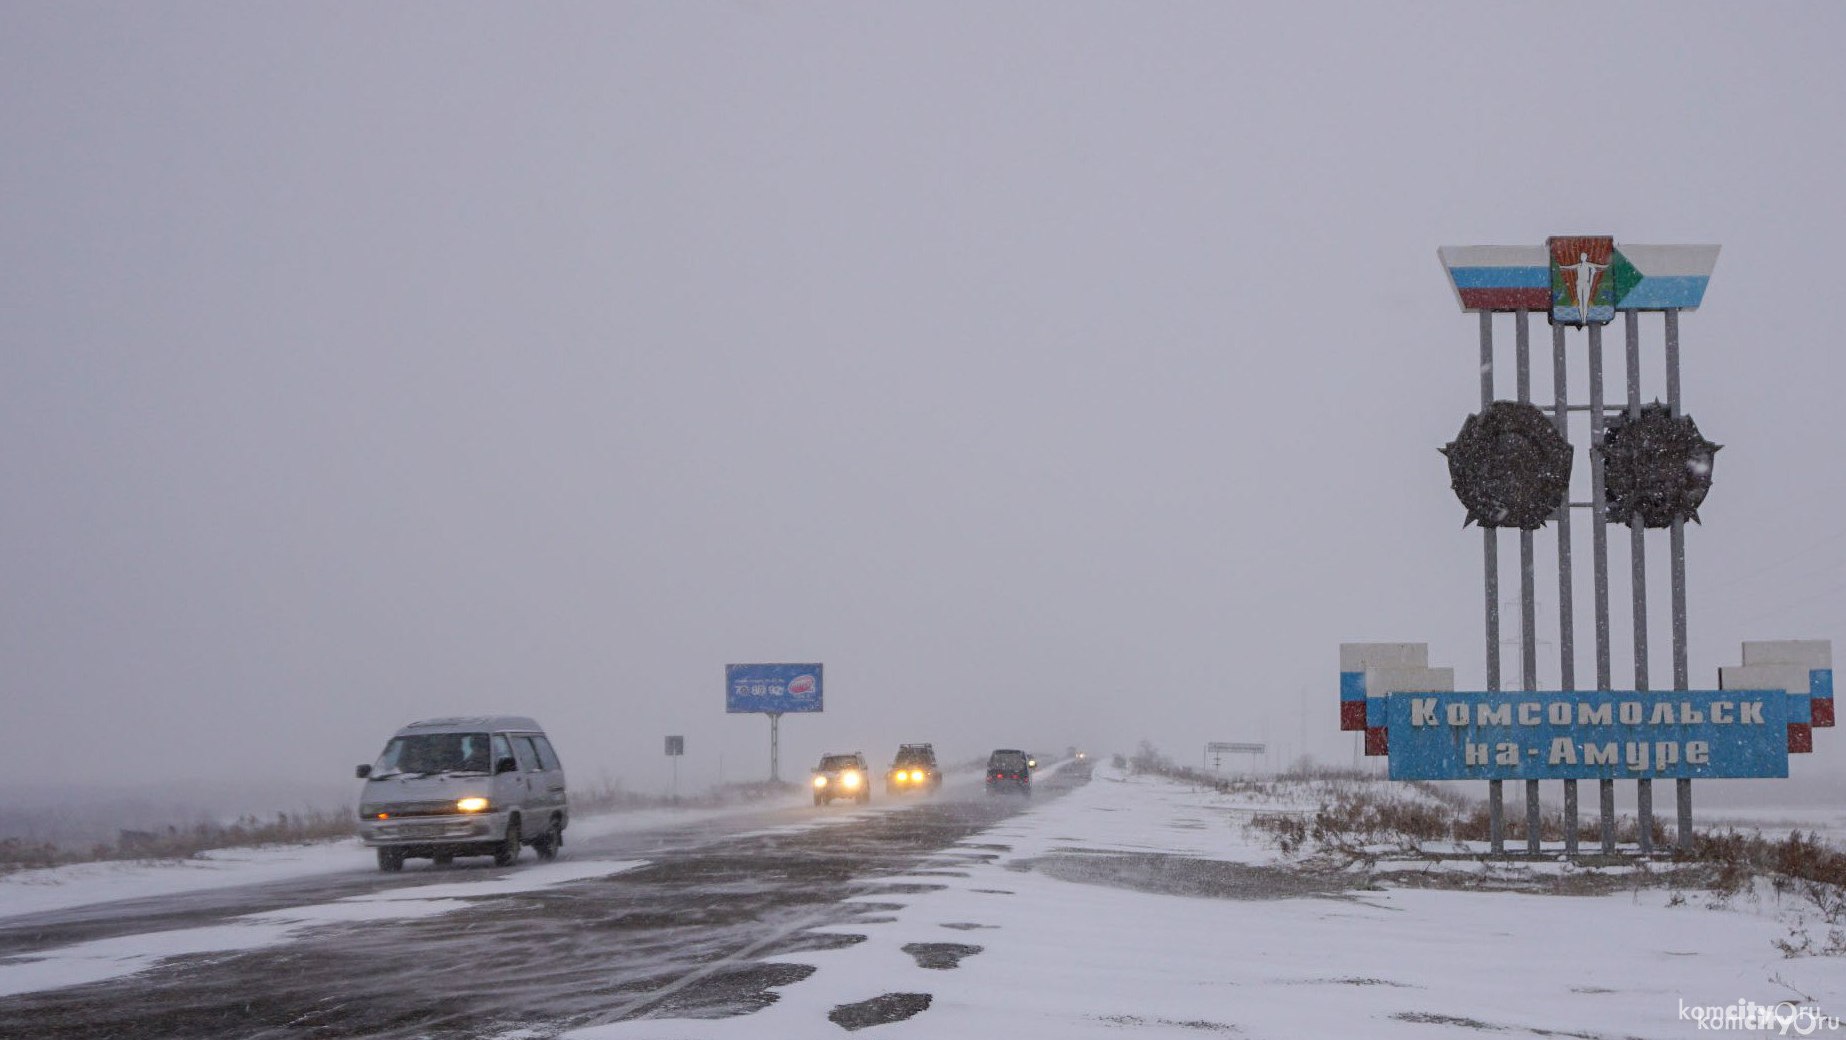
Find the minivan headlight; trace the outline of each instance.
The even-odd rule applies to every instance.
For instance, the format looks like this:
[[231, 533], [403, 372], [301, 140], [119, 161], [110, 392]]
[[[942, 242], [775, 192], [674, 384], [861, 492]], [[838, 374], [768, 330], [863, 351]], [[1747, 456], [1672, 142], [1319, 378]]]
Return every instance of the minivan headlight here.
[[813, 787], [820, 788], [827, 786], [827, 778], [823, 775], [818, 775], [813, 778]]
[[477, 813], [486, 811], [491, 807], [488, 799], [480, 797], [467, 797], [456, 801], [456, 810], [465, 813]]
[[848, 788], [853, 788], [858, 786], [860, 782], [860, 775], [854, 771], [847, 771], [842, 774], [841, 779], [842, 785]]

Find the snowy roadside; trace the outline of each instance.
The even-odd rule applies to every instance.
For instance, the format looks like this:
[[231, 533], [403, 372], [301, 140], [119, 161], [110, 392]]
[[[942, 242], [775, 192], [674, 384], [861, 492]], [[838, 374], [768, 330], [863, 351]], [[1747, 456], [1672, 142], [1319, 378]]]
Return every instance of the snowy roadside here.
[[840, 1023], [878, 1024], [881, 1038], [999, 1035], [1019, 1038], [1259, 1036], [1390, 1037], [1473, 1031], [1589, 1037], [1687, 1037], [1700, 1032], [1690, 1009], [1790, 1001], [1836, 1017], [1846, 1015], [1846, 974], [1838, 957], [1784, 958], [1773, 943], [1787, 936], [1795, 906], [1758, 898], [1718, 905], [1656, 887], [1622, 887], [1615, 894], [1570, 896], [1403, 888], [1298, 889], [1278, 880], [1298, 873], [1265, 871], [1277, 854], [1242, 825], [1252, 813], [1289, 807], [1098, 768], [1093, 783], [1031, 809], [926, 861], [914, 875], [883, 880], [931, 887], [916, 895], [873, 894], [863, 900], [897, 907], [873, 920], [831, 930], [865, 937], [851, 946], [778, 958], [818, 969], [756, 1014], [725, 1020], [645, 1019], [574, 1031], [570, 1040], [679, 1040], [840, 1035]]
[[[0, 873], [0, 919], [124, 900], [160, 897], [214, 889], [344, 874], [376, 873], [375, 855], [354, 837], [300, 844], [257, 846], [210, 850], [186, 860], [110, 860]], [[811, 809], [809, 794], [797, 790], [787, 796], [739, 805], [690, 809], [662, 808], [573, 816], [564, 859], [571, 859], [571, 845], [607, 836], [656, 830], [688, 830], [718, 826], [741, 819]], [[915, 802], [877, 799], [870, 806], [818, 810], [747, 833], [789, 832], [839, 824], [868, 815], [907, 807]], [[957, 775], [948, 782], [958, 787], [977, 787], [980, 778]]]
[[[20, 871], [0, 875], [0, 919], [122, 900], [159, 897], [213, 889], [343, 874], [369, 874], [378, 871], [374, 854], [353, 837], [330, 841], [211, 850], [186, 860], [113, 860]], [[806, 805], [805, 793], [787, 799], [734, 807], [703, 809], [654, 809], [574, 817], [568, 836], [573, 843], [620, 833], [706, 826], [739, 817]]]
[[1746, 833], [1755, 832], [1769, 838], [1786, 838], [1791, 832], [1814, 833], [1821, 841], [1846, 851], [1846, 807], [1770, 807], [1748, 808], [1724, 806], [1700, 810], [1697, 821], [1700, 831], [1721, 831], [1731, 829]]
[[[568, 855], [553, 863], [527, 861], [516, 867], [458, 871], [431, 869], [433, 883], [390, 887], [343, 898], [236, 916], [211, 925], [116, 936], [0, 958], [0, 997], [69, 987], [134, 975], [178, 957], [252, 950], [287, 943], [316, 928], [340, 924], [425, 918], [461, 911], [479, 902], [633, 870], [648, 864], [647, 860]], [[354, 839], [309, 844], [212, 851], [186, 861], [92, 863], [16, 873], [0, 878], [0, 919], [41, 911], [310, 877], [376, 874], [375, 857]], [[578, 840], [631, 832], [690, 831], [731, 823], [723, 834], [792, 833], [846, 823], [917, 804], [909, 800], [889, 800], [847, 810], [813, 810], [806, 791], [797, 791], [789, 798], [732, 807], [690, 810], [652, 810], [582, 817], [571, 828]], [[738, 830], [765, 818], [778, 822], [762, 830]]]

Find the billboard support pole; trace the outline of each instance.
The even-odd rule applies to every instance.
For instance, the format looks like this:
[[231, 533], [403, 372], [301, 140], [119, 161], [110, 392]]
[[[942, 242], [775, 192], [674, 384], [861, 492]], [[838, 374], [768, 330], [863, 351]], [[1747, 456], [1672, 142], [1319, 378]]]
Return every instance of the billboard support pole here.
[[767, 713], [770, 724], [770, 779], [772, 783], [779, 783], [781, 779], [779, 767], [779, 723], [782, 713], [778, 712]]

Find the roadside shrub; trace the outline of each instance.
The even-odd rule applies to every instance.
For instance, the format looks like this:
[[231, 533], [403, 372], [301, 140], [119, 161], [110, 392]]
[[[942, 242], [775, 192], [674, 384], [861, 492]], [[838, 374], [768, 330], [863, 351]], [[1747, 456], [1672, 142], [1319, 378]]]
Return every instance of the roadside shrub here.
[[1144, 739], [1140, 741], [1136, 752], [1128, 762], [1133, 773], [1148, 773], [1172, 775], [1175, 771], [1174, 763], [1159, 751], [1150, 741]]
[[349, 810], [277, 813], [272, 819], [246, 815], [229, 824], [203, 822], [184, 827], [176, 825], [157, 830], [121, 829], [113, 843], [96, 843], [85, 849], [67, 848], [48, 842], [30, 842], [17, 839], [0, 839], [0, 873], [58, 866], [80, 862], [152, 859], [187, 859], [212, 849], [280, 844], [295, 844], [349, 837], [356, 833], [356, 820]]
[[33, 842], [14, 838], [0, 839], [0, 874], [18, 870], [51, 867], [81, 859], [49, 842]]
[[1826, 932], [1818, 941], [1810, 932], [1806, 915], [1797, 917], [1788, 936], [1774, 944], [1787, 957], [1814, 955], [1846, 956], [1846, 854], [1821, 842], [1815, 833], [1791, 832], [1787, 838], [1778, 840], [1730, 831], [1697, 835], [1689, 860], [1711, 866], [1710, 887], [1722, 900], [1747, 891], [1756, 877], [1765, 877], [1777, 895], [1793, 898], [1817, 915]]

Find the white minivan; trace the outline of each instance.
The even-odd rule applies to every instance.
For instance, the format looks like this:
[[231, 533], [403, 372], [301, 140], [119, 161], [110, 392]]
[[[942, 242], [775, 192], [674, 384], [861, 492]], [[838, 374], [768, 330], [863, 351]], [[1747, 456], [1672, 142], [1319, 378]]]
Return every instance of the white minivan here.
[[359, 801], [359, 833], [365, 845], [376, 849], [380, 870], [400, 871], [406, 858], [429, 858], [444, 866], [456, 856], [493, 855], [496, 865], [513, 865], [523, 844], [532, 845], [541, 861], [556, 858], [569, 820], [565, 778], [559, 759], [539, 724], [529, 717], [480, 716], [432, 719], [407, 725], [394, 734], [375, 764], [357, 766], [356, 776], [366, 781]]

